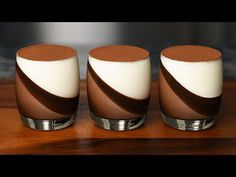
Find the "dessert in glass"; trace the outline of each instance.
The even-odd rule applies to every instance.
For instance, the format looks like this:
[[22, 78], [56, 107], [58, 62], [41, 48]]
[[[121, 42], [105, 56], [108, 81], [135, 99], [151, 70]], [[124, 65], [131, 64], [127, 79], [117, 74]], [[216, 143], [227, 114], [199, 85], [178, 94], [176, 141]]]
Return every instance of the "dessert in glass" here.
[[104, 46], [93, 49], [89, 52], [87, 68], [87, 90], [89, 106], [91, 115], [96, 124], [100, 127], [107, 130], [120, 131], [131, 130], [137, 128], [143, 124], [145, 119], [149, 104], [151, 79], [151, 68], [149, 55], [148, 51], [140, 47], [124, 45], [111, 45], [109, 46]]
[[16, 55], [16, 96], [17, 104], [20, 116], [21, 119], [26, 126], [33, 129], [44, 130], [58, 130], [69, 126], [74, 122], [79, 100], [79, 65], [76, 50], [70, 47], [60, 45], [46, 44], [38, 44], [25, 47], [19, 50]]
[[194, 131], [207, 129], [213, 125], [220, 109], [222, 92], [223, 79], [222, 58], [221, 52], [211, 47], [192, 45], [182, 45], [178, 46], [173, 46], [162, 50], [161, 55], [159, 78], [159, 100], [162, 117], [165, 123], [170, 126], [177, 129]]

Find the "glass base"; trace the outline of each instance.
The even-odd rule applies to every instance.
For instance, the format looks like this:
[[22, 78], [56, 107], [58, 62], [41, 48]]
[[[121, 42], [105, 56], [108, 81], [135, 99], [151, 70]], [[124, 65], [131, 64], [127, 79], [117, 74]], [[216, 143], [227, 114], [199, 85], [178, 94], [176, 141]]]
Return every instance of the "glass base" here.
[[95, 122], [97, 126], [98, 126], [106, 130], [117, 131], [123, 131], [132, 130], [137, 128], [141, 126], [144, 122], [146, 117], [145, 115], [141, 117], [130, 119], [117, 120], [113, 119], [108, 119], [101, 117], [95, 115], [94, 113], [90, 112], [91, 116]]
[[179, 119], [173, 118], [169, 116], [168, 116], [161, 112], [162, 117], [164, 122], [168, 125], [173, 128], [175, 128], [179, 130], [196, 131], [204, 130], [210, 128], [214, 123], [216, 119], [216, 117], [210, 117], [206, 119], [193, 120]]
[[46, 120], [40, 119], [35, 119], [21, 115], [21, 120], [23, 121], [24, 125], [30, 128], [38, 130], [42, 130], [46, 131], [53, 130], [57, 130], [65, 128], [69, 126], [73, 123], [75, 119], [75, 115], [70, 116], [72, 117], [67, 117], [58, 119], [54, 119], [50, 120], [51, 119]]

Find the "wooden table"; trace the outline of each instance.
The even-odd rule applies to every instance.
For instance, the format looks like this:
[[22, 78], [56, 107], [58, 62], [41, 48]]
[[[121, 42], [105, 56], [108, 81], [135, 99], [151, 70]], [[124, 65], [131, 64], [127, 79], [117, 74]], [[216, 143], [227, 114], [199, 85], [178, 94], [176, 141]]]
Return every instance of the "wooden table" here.
[[14, 85], [14, 80], [5, 80], [1, 79], [0, 84], [0, 154], [83, 154], [103, 154], [165, 154], [163, 155], [174, 154], [236, 154], [236, 82], [228, 81], [224, 83], [223, 100], [221, 109], [218, 120], [214, 126], [208, 130], [197, 132], [178, 131], [165, 125], [161, 119], [159, 111], [157, 88], [157, 81], [152, 81], [152, 87], [150, 107], [147, 116], [148, 117], [144, 125], [138, 129], [125, 132], [113, 132], [104, 130], [96, 126], [90, 117], [88, 106], [86, 91], [86, 85], [85, 81], [81, 81], [80, 102], [78, 108], [77, 121], [74, 125], [62, 130], [52, 131], [43, 131], [33, 130], [24, 126], [21, 122], [19, 118], [15, 100]]

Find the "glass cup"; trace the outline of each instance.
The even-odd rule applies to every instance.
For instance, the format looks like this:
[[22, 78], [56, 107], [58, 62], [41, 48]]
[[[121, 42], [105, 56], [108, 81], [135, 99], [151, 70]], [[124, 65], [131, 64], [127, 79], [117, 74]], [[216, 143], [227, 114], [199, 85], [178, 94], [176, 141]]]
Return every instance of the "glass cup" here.
[[220, 109], [222, 92], [223, 79], [222, 58], [222, 54], [217, 50], [209, 47], [189, 45], [184, 45], [180, 46], [173, 46], [162, 50], [161, 55], [159, 77], [159, 100], [162, 117], [165, 123], [171, 127], [181, 130], [186, 130], [195, 131], [207, 129], [213, 125]]
[[21, 119], [26, 126], [33, 129], [44, 130], [57, 130], [70, 126], [74, 121], [79, 99], [79, 68], [77, 54], [76, 50], [67, 46], [39, 44], [26, 47], [19, 50], [16, 54], [16, 100]]
[[139, 47], [123, 45], [113, 45], [109, 46], [105, 46], [94, 49], [89, 52], [87, 68], [87, 89], [88, 99], [91, 116], [97, 125], [103, 129], [117, 131], [122, 131], [134, 129], [142, 125], [145, 119], [149, 104], [151, 77], [151, 69], [149, 55], [148, 51]]

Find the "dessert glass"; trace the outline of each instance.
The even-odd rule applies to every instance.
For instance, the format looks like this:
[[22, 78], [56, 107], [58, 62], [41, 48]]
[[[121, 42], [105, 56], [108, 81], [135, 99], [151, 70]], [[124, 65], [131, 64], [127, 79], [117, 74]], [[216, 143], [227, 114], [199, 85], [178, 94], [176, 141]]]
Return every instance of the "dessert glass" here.
[[38, 44], [38, 45], [27, 46], [19, 50], [16, 55], [16, 98], [18, 109], [22, 122], [29, 128], [41, 130], [58, 130], [69, 126], [74, 122], [79, 100], [79, 68], [77, 54], [76, 50], [67, 46], [57, 45]]
[[88, 58], [87, 71], [87, 90], [89, 106], [91, 115], [96, 124], [100, 127], [107, 130], [121, 131], [135, 129], [142, 125], [145, 119], [149, 104], [151, 79], [151, 68], [149, 54], [147, 50], [135, 46], [119, 45], [107, 46], [99, 47], [90, 51]]

